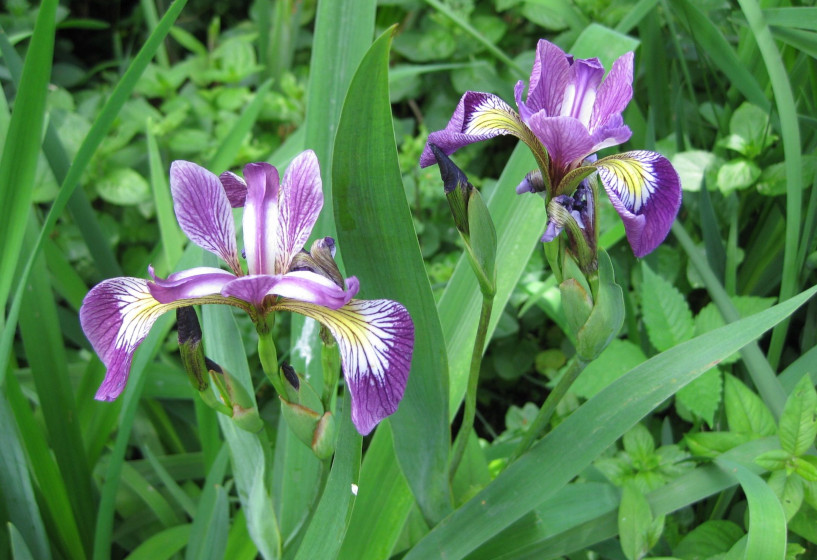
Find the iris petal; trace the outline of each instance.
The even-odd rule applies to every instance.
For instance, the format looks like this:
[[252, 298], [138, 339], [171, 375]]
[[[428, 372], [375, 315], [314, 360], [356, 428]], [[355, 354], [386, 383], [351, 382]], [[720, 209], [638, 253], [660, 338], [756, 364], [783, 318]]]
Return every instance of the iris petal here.
[[273, 295], [334, 309], [340, 308], [349, 302], [359, 289], [359, 284], [356, 278], [352, 277], [347, 279], [347, 290], [343, 289], [327, 278], [309, 271], [298, 271], [282, 275], [264, 275], [235, 278], [225, 285], [221, 292], [222, 296], [235, 298], [248, 302], [260, 308], [266, 296]]
[[599, 128], [606, 126], [610, 117], [621, 114], [631, 100], [633, 93], [632, 85], [633, 79], [633, 52], [628, 52], [617, 59], [598, 90], [595, 103], [590, 121], [590, 129], [594, 131]]
[[669, 161], [663, 156], [655, 152], [647, 151], [631, 151], [605, 158], [593, 164], [599, 169], [599, 177], [613, 205], [623, 219], [628, 240], [636, 257], [642, 257], [655, 249], [666, 237], [679, 209], [682, 196], [679, 177]]
[[157, 278], [154, 274], [152, 267], [148, 270], [153, 280], [148, 285], [148, 289], [153, 297], [159, 302], [167, 304], [178, 300], [202, 298], [209, 296], [217, 296], [225, 285], [237, 277], [229, 272], [217, 268], [207, 267], [198, 267], [172, 274], [165, 279]]
[[[469, 144], [502, 135], [513, 135], [521, 139], [529, 141], [531, 135], [529, 130], [515, 111], [506, 103], [498, 97], [492, 94], [468, 91], [463, 95], [450, 121], [444, 130], [430, 133], [428, 143], [436, 144], [447, 156]], [[436, 159], [427, 144], [420, 158], [420, 167], [426, 167], [436, 163]]]
[[235, 228], [229, 200], [218, 178], [212, 173], [202, 167], [190, 162], [178, 160], [172, 163], [170, 173], [170, 183], [175, 212], [179, 225], [189, 239], [202, 248], [217, 255], [225, 261], [237, 275], [241, 271], [237, 254]]
[[80, 310], [80, 322], [84, 332], [107, 369], [105, 377], [95, 396], [96, 400], [111, 401], [117, 398], [125, 387], [135, 350], [145, 338], [158, 317], [167, 311], [190, 304], [188, 301], [178, 301], [162, 305], [150, 295], [145, 279], [122, 277], [104, 281], [96, 286], [86, 295]]
[[564, 174], [573, 163], [579, 162], [592, 153], [593, 141], [584, 125], [575, 118], [566, 116], [550, 117], [541, 112], [532, 116], [529, 122], [531, 128], [547, 150], [555, 166]]
[[308, 239], [320, 213], [323, 203], [322, 185], [317, 157], [313, 151], [307, 150], [295, 158], [286, 171], [279, 200], [279, 222], [278, 243], [275, 266], [275, 273], [283, 274], [289, 269], [293, 256], [301, 250]]
[[247, 194], [247, 187], [245, 181], [236, 174], [229, 171], [226, 171], [218, 175], [230, 203], [233, 208], [239, 208], [244, 206]]
[[526, 103], [521, 103], [521, 91], [517, 84], [516, 99], [520, 114], [526, 122], [532, 114], [544, 110], [547, 116], [554, 116], [560, 113], [567, 83], [570, 66], [567, 55], [557, 46], [545, 40], [539, 40], [532, 72], [530, 77], [528, 94]]
[[284, 300], [279, 307], [316, 319], [328, 328], [339, 345], [345, 378], [351, 395], [353, 423], [361, 434], [366, 435], [383, 419], [396, 411], [404, 392], [409, 372], [414, 342], [414, 327], [408, 312], [401, 304], [388, 300], [353, 300], [343, 307], [335, 310], [300, 302]]
[[250, 163], [244, 167], [244, 177], [247, 184], [247, 194], [243, 217], [244, 247], [249, 273], [254, 275], [273, 274], [276, 255], [276, 244], [274, 240], [277, 239], [279, 226], [278, 219], [279, 177], [277, 169], [268, 163]]

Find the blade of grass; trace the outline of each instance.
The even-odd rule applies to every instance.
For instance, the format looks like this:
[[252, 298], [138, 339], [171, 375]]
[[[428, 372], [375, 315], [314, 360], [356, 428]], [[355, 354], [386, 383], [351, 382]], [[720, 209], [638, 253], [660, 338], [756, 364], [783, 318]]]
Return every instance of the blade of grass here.
[[21, 436], [28, 459], [29, 470], [40, 491], [46, 512], [53, 520], [62, 549], [68, 558], [78, 560], [87, 558], [64, 481], [45, 436], [31, 409], [28, 401], [21, 391], [16, 375], [7, 377], [6, 386], [6, 394], [2, 396], [7, 399]]
[[[584, 404], [472, 499], [441, 522], [405, 556], [405, 560], [416, 560], [434, 557], [444, 557], [450, 560], [462, 558], [523, 515], [555, 494], [636, 423], [681, 388], [721, 360], [748, 343], [795, 311], [817, 292], [815, 287], [787, 301], [762, 312], [683, 343], [648, 360], [614, 382]], [[576, 445], [577, 438], [581, 438], [582, 445]]]
[[168, 560], [185, 547], [189, 541], [189, 537], [191, 529], [191, 524], [185, 524], [165, 529], [153, 535], [130, 552], [128, 556], [128, 560]]
[[809, 29], [817, 31], [817, 7], [784, 7], [782, 8], [767, 8], [762, 10], [762, 14], [767, 24], [786, 27], [793, 27], [805, 29]]
[[146, 138], [150, 175], [150, 184], [152, 188], [157, 217], [165, 260], [165, 269], [157, 272], [163, 274], [172, 270], [174, 265], [181, 258], [184, 242], [184, 237], [177, 224], [170, 194], [167, 171], [162, 161], [150, 120], [146, 125]]
[[224, 552], [226, 548], [229, 524], [228, 500], [226, 490], [222, 484], [225, 474], [229, 458], [228, 448], [224, 446], [221, 450], [215, 462], [209, 471], [205, 481], [202, 494], [196, 507], [197, 514], [194, 518], [190, 533], [190, 537], [185, 556], [185, 560], [211, 559], [216, 560], [224, 558]]
[[[91, 470], [84, 452], [84, 445], [77, 419], [74, 394], [71, 385], [67, 366], [68, 362], [44, 258], [42, 254], [37, 260], [29, 283], [25, 284], [20, 323], [20, 331], [25, 351], [39, 399], [40, 410], [44, 419], [50, 444], [65, 482], [73, 512], [85, 548], [89, 551], [93, 536], [93, 493], [91, 485]], [[31, 250], [36, 234], [36, 221], [32, 213], [24, 243], [27, 251]]]
[[[776, 108], [779, 115], [785, 162], [787, 184], [786, 191], [786, 235], [784, 249], [784, 256], [779, 301], [783, 301], [796, 294], [799, 271], [796, 267], [798, 248], [800, 240], [802, 193], [802, 162], [800, 134], [796, 105], [784, 63], [770, 30], [756, 1], [752, 0], [738, 0], [759, 48], [768, 73], [774, 95]], [[779, 362], [788, 328], [788, 321], [784, 321], [773, 330], [767, 357], [772, 369], [776, 369]]]
[[640, 24], [642, 20], [646, 17], [648, 13], [652, 11], [658, 3], [658, 0], [639, 0], [636, 5], [629, 9], [625, 16], [618, 23], [614, 29], [620, 33], [627, 34], [634, 28]]
[[32, 189], [45, 119], [45, 105], [51, 70], [55, 37], [56, 11], [58, 4], [57, 0], [44, 0], [39, 7], [33, 34], [29, 46], [0, 161], [0, 309], [5, 309], [12, 282], [18, 263], [33, 193]]
[[[101, 112], [97, 117], [73, 161], [68, 173], [40, 231], [37, 241], [29, 255], [19, 279], [21, 286], [26, 283], [37, 256], [42, 247], [45, 238], [49, 235], [78, 184], [84, 170], [113, 123], [119, 111], [127, 100], [145, 68], [188, 0], [176, 0], [169, 8], [157, 27], [150, 35], [124, 75], [111, 94]], [[16, 325], [19, 315], [22, 298], [22, 291], [18, 290], [7, 313], [0, 343], [0, 387], [6, 372]], [[3, 290], [0, 283], [0, 302], [6, 302], [8, 295], [8, 289]]]
[[2, 495], [5, 511], [10, 522], [17, 528], [28, 548], [34, 552], [37, 558], [50, 559], [51, 555], [47, 536], [37, 504], [20, 442], [11, 411], [8, 407], [5, 394], [0, 390], [0, 424], [5, 428], [0, 431], [0, 484], [3, 489]]

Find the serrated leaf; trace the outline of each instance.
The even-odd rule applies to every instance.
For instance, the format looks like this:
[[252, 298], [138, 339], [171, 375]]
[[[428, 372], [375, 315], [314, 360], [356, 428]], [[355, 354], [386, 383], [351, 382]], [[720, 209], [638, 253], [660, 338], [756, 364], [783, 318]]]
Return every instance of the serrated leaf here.
[[694, 529], [683, 538], [673, 551], [673, 555], [684, 560], [692, 560], [704, 558], [727, 552], [743, 535], [743, 530], [736, 524], [730, 521], [720, 520], [711, 520], [703, 523]]
[[692, 338], [694, 331], [694, 325], [692, 315], [683, 295], [671, 284], [653, 272], [644, 261], [642, 267], [643, 274], [642, 295], [642, 314], [650, 341], [658, 351], [663, 351]]
[[724, 403], [728, 425], [731, 431], [758, 436], [766, 436], [773, 435], [776, 431], [775, 421], [770, 411], [757, 394], [732, 375], [725, 374], [724, 397]]
[[676, 393], [676, 404], [680, 403], [685, 408], [705, 421], [709, 426], [713, 427], [715, 414], [721, 401], [722, 388], [723, 384], [720, 370], [716, 367], [708, 371]]
[[817, 394], [809, 375], [805, 375], [795, 387], [787, 400], [780, 420], [778, 433], [782, 449], [796, 456], [803, 455], [811, 446], [817, 436]]
[[[741, 317], [747, 317], [754, 314], [769, 308], [774, 304], [775, 298], [767, 298], [752, 296], [732, 296], [730, 300], [737, 310]], [[726, 324], [720, 312], [714, 303], [710, 303], [702, 309], [695, 318], [695, 335], [700, 335], [720, 327]], [[724, 364], [730, 364], [740, 360], [740, 353], [735, 353], [720, 362]]]
[[780, 501], [784, 511], [787, 523], [795, 515], [802, 505], [804, 497], [804, 489], [802, 480], [799, 476], [787, 475], [785, 471], [780, 470], [772, 473], [768, 480], [768, 484]]
[[619, 537], [622, 550], [629, 560], [638, 560], [644, 557], [649, 550], [649, 536], [653, 519], [649, 504], [644, 495], [634, 483], [628, 483], [623, 487], [621, 501], [618, 512], [618, 523]]

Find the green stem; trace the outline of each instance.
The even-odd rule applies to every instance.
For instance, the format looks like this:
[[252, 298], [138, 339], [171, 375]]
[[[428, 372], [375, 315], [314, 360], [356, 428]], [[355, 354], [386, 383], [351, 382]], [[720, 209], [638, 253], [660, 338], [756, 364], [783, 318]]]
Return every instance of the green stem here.
[[477, 392], [480, 368], [493, 304], [493, 294], [483, 293], [482, 307], [476, 336], [473, 349], [466, 395], [465, 400], [463, 420], [455, 442], [455, 447], [450, 466], [449, 477], [452, 481], [461, 461], [472, 430], [475, 416]]
[[566, 394], [573, 383], [584, 369], [588, 363], [576, 356], [553, 390], [548, 396], [540, 409], [538, 414], [534, 421], [525, 434], [520, 444], [514, 451], [509, 458], [509, 463], [513, 462], [531, 447], [531, 446], [544, 430], [548, 424], [556, 408]]
[[277, 352], [274, 341], [272, 339], [271, 329], [259, 325], [258, 332], [259, 337], [258, 344], [258, 350], [259, 356], [264, 372], [280, 396], [287, 398], [287, 394], [281, 377], [279, 373]]

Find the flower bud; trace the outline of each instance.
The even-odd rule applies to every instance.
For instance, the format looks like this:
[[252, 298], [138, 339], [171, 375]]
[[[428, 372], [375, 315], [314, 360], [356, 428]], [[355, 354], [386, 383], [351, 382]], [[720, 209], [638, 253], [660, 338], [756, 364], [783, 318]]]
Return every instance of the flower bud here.
[[474, 188], [467, 179], [465, 174], [440, 148], [433, 144], [429, 145], [437, 161], [444, 187], [444, 191], [449, 204], [456, 228], [466, 239], [470, 237], [470, 229], [468, 215], [468, 204]]
[[314, 431], [311, 446], [314, 453], [319, 459], [324, 460], [330, 458], [334, 452], [337, 432], [336, 423], [333, 415], [330, 411], [326, 411], [318, 422]]
[[203, 351], [201, 344], [202, 334], [196, 313], [193, 307], [181, 307], [176, 310], [178, 338], [182, 363], [193, 388], [200, 392], [207, 390], [209, 386], [208, 372]]
[[571, 265], [572, 260], [568, 254], [565, 259], [565, 278], [560, 285], [563, 306], [568, 323], [576, 339], [576, 351], [579, 358], [586, 362], [593, 360], [603, 351], [620, 330], [624, 319], [624, 305], [622, 289], [615, 283], [612, 264], [606, 252], [601, 250], [598, 255], [598, 270], [586, 277], [575, 263]]

